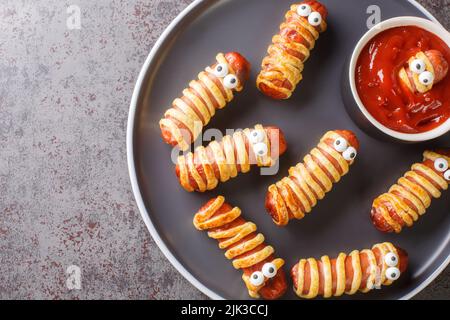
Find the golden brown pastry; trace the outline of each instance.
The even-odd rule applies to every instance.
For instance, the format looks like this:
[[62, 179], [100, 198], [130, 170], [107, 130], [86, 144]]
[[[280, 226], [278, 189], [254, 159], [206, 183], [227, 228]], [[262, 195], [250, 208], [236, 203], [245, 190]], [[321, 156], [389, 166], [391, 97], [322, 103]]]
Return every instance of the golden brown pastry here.
[[340, 253], [337, 258], [331, 259], [327, 256], [323, 256], [319, 261], [314, 258], [302, 259], [291, 269], [291, 275], [293, 280], [295, 293], [302, 298], [310, 299], [320, 296], [327, 298], [340, 296], [344, 294], [353, 295], [359, 291], [365, 293], [373, 289], [391, 285], [407, 269], [408, 261], [407, 252], [387, 242], [374, 245], [371, 250], [367, 249], [362, 251], [354, 250], [348, 256], [344, 253]]
[[297, 85], [302, 79], [302, 74], [304, 63], [310, 56], [310, 52], [314, 47], [320, 33], [325, 31], [327, 27], [326, 20], [328, 13], [326, 7], [317, 1], [306, 1], [292, 5], [290, 9], [287, 13], [285, 22], [281, 24], [279, 33], [273, 37], [272, 42], [268, 49], [268, 55], [262, 60], [262, 69], [257, 79], [257, 88], [266, 95], [275, 99], [287, 99], [291, 96]]
[[450, 182], [450, 172], [449, 168], [450, 156], [450, 150], [440, 150], [436, 151], [425, 151], [423, 155], [424, 159], [422, 163], [416, 163], [412, 167], [397, 183], [390, 188], [389, 192], [382, 195], [374, 200], [371, 212], [371, 218], [373, 223], [377, 229], [383, 232], [393, 232], [400, 233], [404, 226], [411, 227], [426, 210], [431, 204], [432, 198], [440, 198], [442, 191], [447, 190]]
[[257, 233], [257, 228], [255, 224], [244, 220], [241, 216], [241, 210], [237, 207], [233, 207], [226, 203], [223, 195], [212, 199], [201, 208], [195, 216], [193, 223], [198, 230], [208, 230], [208, 237], [218, 240], [219, 244], [219, 248], [226, 250], [225, 255], [227, 259], [231, 260], [235, 269], [242, 269], [243, 273], [242, 278], [246, 285], [250, 296], [253, 298], [276, 299], [282, 296], [285, 292], [287, 287], [285, 274], [282, 268], [284, 264], [284, 260], [279, 258], [275, 258], [273, 247], [265, 244], [265, 238], [261, 233]]
[[274, 184], [269, 187], [267, 192], [265, 205], [275, 224], [279, 226], [286, 226], [291, 218], [302, 219], [306, 213], [309, 213], [319, 200], [323, 199], [326, 193], [332, 189], [334, 183], [337, 183], [349, 170], [349, 166], [353, 163], [359, 148], [359, 143], [355, 135], [351, 131], [343, 130], [328, 131], [321, 139], [317, 147], [312, 150], [304, 159], [304, 163], [300, 163], [289, 169], [289, 176]]
[[238, 173], [245, 173], [249, 171], [252, 165], [256, 165], [260, 167], [269, 167], [275, 164], [279, 156], [284, 153], [287, 147], [283, 134], [279, 128], [275, 127], [264, 127], [260, 125], [256, 125], [254, 129], [246, 129], [224, 137], [220, 142], [216, 141], [212, 141], [206, 148], [202, 146], [195, 149], [194, 153], [190, 152], [186, 155], [182, 155], [178, 157], [175, 171], [180, 183], [185, 190], [191, 192], [196, 191], [203, 192], [216, 188], [219, 182], [225, 182], [232, 178], [236, 177]]
[[216, 57], [216, 63], [198, 74], [198, 79], [190, 82], [189, 87], [183, 90], [183, 96], [174, 100], [171, 108], [166, 111], [163, 119], [160, 120], [160, 124], [163, 140], [167, 143], [173, 146], [177, 146], [184, 151], [189, 149], [191, 143], [196, 140], [202, 131], [202, 128], [208, 124], [210, 120], [215, 114], [216, 109], [222, 109], [232, 100], [234, 91], [241, 91], [250, 74], [250, 65], [246, 59], [238, 53], [234, 52], [225, 54], [219, 53]]
[[425, 93], [431, 90], [433, 86], [442, 80], [447, 75], [449, 67], [448, 63], [442, 53], [437, 50], [429, 50], [424, 52], [420, 51], [410, 58], [407, 66], [400, 69], [399, 73], [399, 77], [404, 86], [411, 92]]

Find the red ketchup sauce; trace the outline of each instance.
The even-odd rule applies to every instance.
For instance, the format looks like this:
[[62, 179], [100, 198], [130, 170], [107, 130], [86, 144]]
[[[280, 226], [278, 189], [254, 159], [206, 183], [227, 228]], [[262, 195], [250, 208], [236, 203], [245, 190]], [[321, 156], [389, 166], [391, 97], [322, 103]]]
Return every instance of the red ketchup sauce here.
[[424, 94], [411, 92], [401, 82], [398, 75], [401, 67], [407, 67], [409, 58], [420, 51], [439, 50], [450, 65], [450, 48], [439, 38], [430, 32], [414, 26], [407, 26], [389, 29], [375, 36], [364, 48], [358, 59], [355, 77], [358, 94], [366, 108], [374, 118], [387, 127], [393, 130], [404, 133], [419, 133], [429, 131], [446, 121], [450, 116], [450, 71], [442, 81], [433, 85], [432, 89]]

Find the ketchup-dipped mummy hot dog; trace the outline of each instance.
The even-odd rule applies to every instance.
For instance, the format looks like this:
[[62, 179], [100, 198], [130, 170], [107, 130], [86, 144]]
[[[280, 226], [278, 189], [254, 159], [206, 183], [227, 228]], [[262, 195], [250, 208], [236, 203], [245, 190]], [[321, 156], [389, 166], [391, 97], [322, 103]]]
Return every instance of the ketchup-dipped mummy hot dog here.
[[424, 52], [420, 50], [416, 55], [411, 57], [408, 62], [408, 66], [400, 69], [399, 73], [399, 77], [404, 86], [410, 91], [413, 92], [425, 93], [431, 90], [433, 86], [442, 80], [447, 75], [449, 67], [448, 63], [442, 53], [437, 50], [429, 50]]
[[178, 157], [177, 164], [175, 170], [180, 183], [185, 190], [190, 192], [195, 191], [203, 192], [214, 189], [220, 182], [225, 182], [232, 178], [236, 177], [238, 173], [245, 173], [249, 171], [252, 165], [256, 165], [260, 167], [269, 167], [275, 164], [279, 156], [284, 153], [287, 147], [283, 134], [280, 129], [273, 127], [264, 127], [260, 125], [256, 125], [254, 129], [246, 129], [224, 137], [220, 142], [216, 141], [212, 141], [206, 148], [202, 146], [198, 147], [195, 151]]
[[245, 82], [249, 78], [250, 65], [246, 59], [238, 53], [234, 52], [225, 54], [219, 53], [216, 57], [217, 62], [198, 74], [198, 79], [190, 82], [189, 87], [183, 90], [183, 96], [174, 100], [171, 108], [166, 111], [163, 119], [160, 120], [160, 124], [163, 140], [167, 143], [173, 146], [178, 146], [182, 151], [187, 150], [192, 142], [198, 137], [202, 130], [202, 128], [208, 124], [210, 120], [215, 114], [216, 109], [222, 109], [232, 100], [234, 91], [241, 91]]
[[337, 130], [328, 132], [322, 137], [318, 146], [311, 151], [304, 159], [304, 163], [300, 163], [289, 169], [289, 176], [274, 184], [269, 187], [267, 192], [265, 205], [275, 224], [282, 226], [286, 225], [292, 218], [302, 219], [306, 213], [309, 213], [319, 200], [323, 199], [326, 193], [332, 189], [334, 183], [337, 183], [349, 170], [349, 166], [353, 163], [359, 148], [359, 143], [356, 137], [351, 131], [343, 130]]
[[314, 47], [320, 33], [325, 31], [327, 27], [326, 20], [328, 13], [326, 8], [320, 2], [314, 1], [306, 1], [292, 5], [290, 9], [286, 14], [286, 18], [285, 22], [281, 24], [279, 33], [273, 37], [272, 42], [268, 49], [268, 55], [262, 60], [262, 69], [257, 79], [257, 88], [266, 95], [275, 99], [287, 99], [291, 96], [297, 85], [302, 79], [302, 74], [304, 63], [310, 56], [310, 52]]
[[293, 280], [295, 293], [302, 298], [310, 299], [320, 296], [327, 298], [334, 296], [340, 296], [344, 294], [352, 295], [359, 291], [365, 293], [375, 288], [391, 285], [406, 270], [408, 263], [408, 257], [405, 251], [387, 242], [374, 245], [371, 250], [367, 249], [361, 251], [355, 250], [348, 255], [341, 252], [337, 258], [331, 260], [328, 256], [324, 256], [319, 260], [314, 258], [306, 259], [301, 259], [291, 270], [291, 275]]
[[400, 233], [404, 226], [412, 226], [431, 204], [432, 198], [440, 198], [442, 191], [447, 190], [450, 182], [450, 171], [449, 167], [450, 159], [450, 150], [440, 150], [436, 151], [425, 151], [423, 155], [424, 159], [422, 163], [416, 163], [412, 167], [395, 185], [390, 188], [389, 192], [382, 195], [374, 200], [371, 212], [371, 219], [376, 228], [383, 232], [393, 232]]
[[261, 296], [265, 299], [276, 299], [280, 297], [285, 293], [287, 286], [284, 272], [282, 268], [284, 264], [284, 260], [279, 258], [275, 258], [273, 247], [265, 244], [265, 239], [262, 234], [256, 232], [257, 228], [254, 223], [248, 222], [241, 217], [241, 210], [237, 207], [233, 207], [226, 203], [223, 196], [212, 199], [201, 208], [195, 216], [193, 222], [195, 227], [199, 230], [208, 230], [208, 236], [219, 241], [219, 248], [226, 250], [225, 255], [227, 259], [234, 261], [232, 263], [235, 269], [242, 269], [243, 273], [242, 278], [246, 285], [250, 296], [257, 299]]

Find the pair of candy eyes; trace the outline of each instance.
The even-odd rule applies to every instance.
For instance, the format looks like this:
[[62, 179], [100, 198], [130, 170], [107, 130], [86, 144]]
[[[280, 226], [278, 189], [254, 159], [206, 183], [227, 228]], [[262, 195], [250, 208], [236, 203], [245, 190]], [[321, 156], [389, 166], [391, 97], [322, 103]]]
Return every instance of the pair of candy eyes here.
[[319, 26], [322, 22], [322, 17], [320, 13], [318, 12], [313, 12], [311, 7], [307, 4], [303, 4], [298, 7], [297, 10], [298, 15], [302, 16], [303, 17], [308, 17], [308, 22], [313, 26]]
[[218, 63], [212, 71], [213, 74], [217, 77], [224, 78], [223, 81], [224, 86], [229, 89], [235, 89], [238, 85], [238, 80], [236, 76], [232, 74], [229, 74], [229, 69], [228, 65], [223, 63]]
[[257, 271], [252, 273], [250, 277], [250, 282], [253, 286], [257, 287], [263, 284], [266, 277], [268, 279], [272, 278], [277, 274], [277, 270], [276, 266], [272, 263], [265, 263], [261, 271]]
[[250, 141], [253, 145], [253, 149], [256, 155], [262, 157], [268, 154], [268, 146], [264, 143], [265, 135], [261, 130], [255, 130], [250, 133]]
[[450, 181], [450, 175], [449, 164], [447, 160], [442, 158], [439, 158], [435, 160], [434, 165], [435, 169], [439, 172], [443, 172], [445, 180]]
[[389, 268], [388, 267], [385, 273], [386, 277], [386, 278], [392, 281], [397, 280], [400, 276], [400, 271], [397, 267], [399, 260], [398, 256], [394, 253], [390, 252], [386, 254], [384, 259], [386, 264]]
[[419, 82], [423, 84], [424, 85], [429, 85], [433, 83], [434, 81], [434, 76], [432, 72], [426, 71], [426, 64], [424, 60], [420, 59], [414, 59], [410, 64], [410, 70], [415, 73], [419, 75]]
[[356, 149], [349, 145], [345, 138], [339, 138], [335, 140], [334, 145], [335, 150], [342, 153], [345, 160], [350, 161], [354, 160], [356, 158], [357, 154], [357, 153]]

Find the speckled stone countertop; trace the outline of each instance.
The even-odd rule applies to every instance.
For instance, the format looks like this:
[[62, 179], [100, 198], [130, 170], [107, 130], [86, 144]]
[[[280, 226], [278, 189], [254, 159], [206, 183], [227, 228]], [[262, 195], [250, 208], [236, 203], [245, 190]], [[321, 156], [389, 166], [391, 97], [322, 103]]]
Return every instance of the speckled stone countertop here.
[[[121, 0], [74, 1], [78, 7], [70, 7], [71, 1], [47, 0], [2, 0], [0, 4], [0, 281], [0, 299], [202, 299], [206, 298], [177, 272], [159, 250], [147, 231], [136, 206], [128, 177], [125, 140], [129, 102], [138, 73], [153, 44], [172, 19], [193, 0]], [[422, 299], [450, 298], [450, 267], [416, 298]], [[441, 22], [446, 28], [450, 30], [450, 0], [420, 0]], [[80, 21], [70, 20], [68, 29], [67, 18], [80, 9]], [[81, 283], [77, 282], [78, 269], [81, 273]]]

